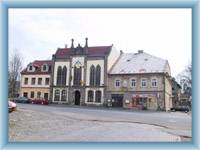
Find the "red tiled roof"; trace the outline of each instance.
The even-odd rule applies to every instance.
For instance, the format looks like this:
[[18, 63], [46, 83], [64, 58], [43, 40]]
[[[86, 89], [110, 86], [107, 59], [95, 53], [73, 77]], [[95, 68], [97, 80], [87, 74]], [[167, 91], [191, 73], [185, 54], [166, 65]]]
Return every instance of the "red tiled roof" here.
[[[104, 56], [108, 54], [109, 54], [110, 50], [111, 50], [112, 46], [101, 46], [97, 47], [97, 46], [95, 47], [88, 47], [88, 56]], [[56, 52], [55, 54], [56, 58], [64, 58], [70, 56], [70, 48], [59, 48]]]
[[33, 72], [28, 72], [26, 67], [24, 70], [22, 70], [21, 74], [50, 74], [51, 72], [51, 70], [50, 70], [46, 72], [41, 71], [41, 69], [42, 65], [47, 64], [49, 66], [53, 65], [52, 64], [52, 60], [34, 60], [36, 61], [32, 62], [32, 65], [38, 68]]
[[35, 66], [41, 67], [42, 65], [46, 64], [51, 66], [52, 64], [52, 60], [35, 60], [32, 64]]

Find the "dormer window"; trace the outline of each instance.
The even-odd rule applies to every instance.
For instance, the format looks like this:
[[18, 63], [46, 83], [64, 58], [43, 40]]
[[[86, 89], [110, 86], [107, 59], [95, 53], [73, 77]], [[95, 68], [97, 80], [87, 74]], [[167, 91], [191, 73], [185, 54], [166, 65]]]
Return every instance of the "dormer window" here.
[[32, 67], [31, 65], [29, 68], [29, 69], [31, 72], [33, 68]]
[[42, 71], [45, 72], [49, 71], [48, 70], [48, 65], [46, 64], [45, 63], [42, 67]]
[[28, 67], [28, 72], [34, 72], [35, 70], [34, 66], [31, 64], [29, 64]]

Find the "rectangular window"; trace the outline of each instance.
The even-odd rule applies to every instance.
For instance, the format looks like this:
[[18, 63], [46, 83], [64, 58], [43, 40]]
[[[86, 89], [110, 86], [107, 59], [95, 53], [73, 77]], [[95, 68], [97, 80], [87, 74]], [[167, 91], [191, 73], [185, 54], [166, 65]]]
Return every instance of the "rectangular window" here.
[[152, 87], [156, 87], [157, 85], [157, 80], [156, 79], [152, 79], [151, 81]]
[[91, 90], [89, 90], [88, 93], [88, 102], [93, 102], [94, 96], [94, 92]]
[[116, 87], [120, 87], [121, 85], [121, 81], [119, 80], [115, 80], [115, 85]]
[[61, 97], [61, 101], [66, 101], [66, 90], [62, 90]]
[[96, 91], [95, 94], [95, 102], [96, 102], [100, 103], [101, 101], [101, 91]]
[[142, 79], [141, 81], [141, 85], [142, 87], [146, 87], [147, 85], [147, 79]]
[[60, 91], [59, 90], [55, 90], [55, 94], [54, 101], [59, 101], [60, 99]]
[[34, 91], [31, 91], [31, 98], [34, 98]]
[[31, 80], [31, 84], [34, 85], [35, 85], [35, 78], [32, 78]]
[[41, 98], [41, 92], [37, 92], [37, 98]]
[[44, 97], [47, 101], [48, 99], [48, 93], [44, 93]]
[[135, 87], [136, 85], [136, 80], [135, 79], [131, 79], [131, 85], [130, 83], [131, 87]]
[[24, 84], [27, 85], [28, 83], [28, 78], [25, 78], [24, 80]]
[[46, 78], [45, 81], [45, 85], [49, 85], [49, 78]]
[[41, 85], [42, 83], [42, 78], [38, 78], [38, 85]]

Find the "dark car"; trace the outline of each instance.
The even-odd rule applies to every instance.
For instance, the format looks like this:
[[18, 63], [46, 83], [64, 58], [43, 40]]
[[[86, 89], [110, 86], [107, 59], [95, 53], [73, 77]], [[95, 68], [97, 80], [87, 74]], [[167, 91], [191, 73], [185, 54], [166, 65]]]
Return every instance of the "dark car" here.
[[44, 98], [37, 98], [31, 101], [32, 104], [37, 104], [48, 105], [48, 100]]
[[186, 113], [190, 111], [190, 107], [188, 106], [182, 105], [178, 105], [180, 106], [176, 106], [172, 108], [171, 107], [171, 111], [175, 112], [176, 111], [182, 111]]
[[19, 103], [30, 103], [31, 101], [31, 100], [25, 97], [17, 97], [19, 98], [15, 98], [14, 101], [14, 102]]

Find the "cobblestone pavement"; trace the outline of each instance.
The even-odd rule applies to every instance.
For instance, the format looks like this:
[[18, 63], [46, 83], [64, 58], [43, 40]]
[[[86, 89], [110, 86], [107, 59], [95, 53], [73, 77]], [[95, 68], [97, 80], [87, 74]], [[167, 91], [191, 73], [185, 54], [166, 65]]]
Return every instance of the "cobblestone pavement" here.
[[95, 141], [99, 142], [112, 141], [131, 141], [135, 142], [140, 141], [179, 141], [182, 139], [178, 136], [174, 135], [168, 133], [161, 127], [151, 125], [135, 123], [127, 122], [119, 122], [117, 121], [113, 122], [98, 120], [78, 119], [78, 117], [75, 118], [67, 116], [62, 113], [56, 113], [53, 111], [45, 112], [23, 107], [18, 107], [17, 111], [15, 111], [9, 114], [9, 142], [16, 141], [42, 141], [40, 142], [47, 141], [62, 141], [66, 142], [79, 141]]

